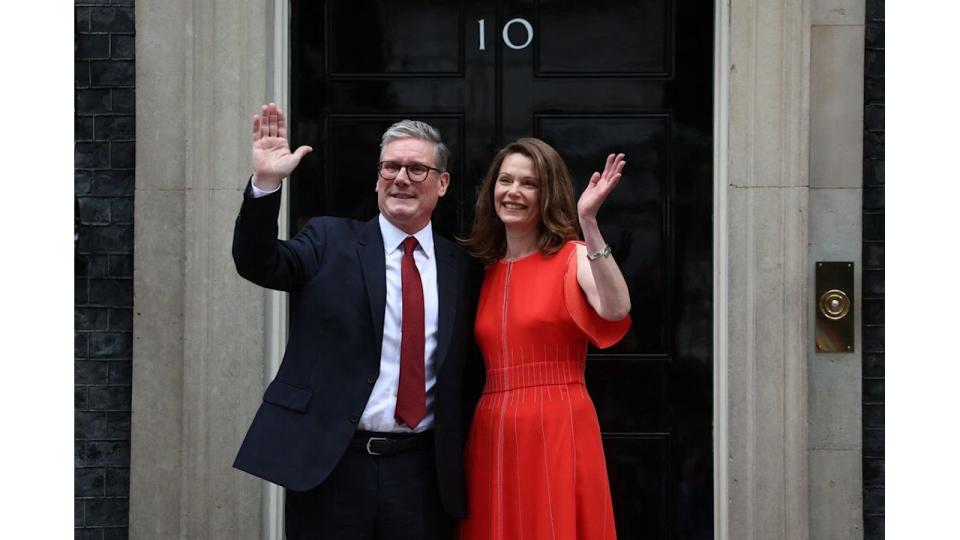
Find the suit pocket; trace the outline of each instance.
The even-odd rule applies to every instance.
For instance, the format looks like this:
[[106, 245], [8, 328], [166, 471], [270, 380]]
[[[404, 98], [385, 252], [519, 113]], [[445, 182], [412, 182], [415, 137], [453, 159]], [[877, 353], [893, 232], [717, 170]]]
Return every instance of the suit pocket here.
[[263, 401], [297, 412], [302, 413], [306, 412], [307, 408], [312, 397], [312, 393], [310, 389], [302, 386], [297, 386], [278, 380], [274, 380], [268, 387], [265, 392], [263, 397]]

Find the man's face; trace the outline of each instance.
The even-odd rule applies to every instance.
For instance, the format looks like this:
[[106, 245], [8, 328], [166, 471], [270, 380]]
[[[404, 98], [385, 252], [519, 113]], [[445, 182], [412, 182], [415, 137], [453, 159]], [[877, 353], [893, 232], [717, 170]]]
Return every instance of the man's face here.
[[[423, 182], [411, 182], [406, 167], [403, 167], [394, 180], [387, 180], [378, 175], [376, 187], [379, 210], [390, 223], [407, 233], [412, 234], [423, 228], [428, 223], [440, 197], [445, 195], [449, 182], [449, 174], [430, 170]], [[390, 161], [405, 165], [418, 164], [436, 168], [434, 157], [435, 145], [431, 142], [411, 137], [395, 140], [387, 144], [383, 149], [380, 161]]]

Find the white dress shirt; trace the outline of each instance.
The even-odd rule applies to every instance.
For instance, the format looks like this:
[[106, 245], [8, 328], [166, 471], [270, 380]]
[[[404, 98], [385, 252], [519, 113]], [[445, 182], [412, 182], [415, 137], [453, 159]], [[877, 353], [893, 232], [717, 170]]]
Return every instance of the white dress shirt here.
[[[411, 432], [407, 426], [398, 424], [394, 417], [399, 383], [402, 304], [401, 264], [403, 253], [402, 243], [409, 235], [393, 225], [381, 214], [378, 218], [384, 245], [386, 274], [386, 300], [380, 362], [380, 373], [359, 422], [358, 430], [381, 432]], [[438, 332], [438, 308], [437, 275], [432, 229], [432, 224], [428, 223], [425, 227], [413, 235], [419, 244], [414, 253], [414, 259], [420, 275], [423, 288], [425, 341], [424, 345], [426, 408], [426, 415], [413, 432], [419, 432], [432, 428], [434, 423], [433, 406], [437, 371], [435, 358]], [[263, 191], [251, 182], [253, 197], [258, 198], [277, 191]]]

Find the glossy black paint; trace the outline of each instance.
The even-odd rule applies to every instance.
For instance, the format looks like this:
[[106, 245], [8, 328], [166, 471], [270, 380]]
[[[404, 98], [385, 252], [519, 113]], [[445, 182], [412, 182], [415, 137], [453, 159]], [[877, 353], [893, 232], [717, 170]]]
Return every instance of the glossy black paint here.
[[[453, 152], [451, 189], [434, 214], [434, 227], [448, 235], [467, 233], [479, 184], [496, 149], [518, 137], [535, 135], [555, 146], [571, 167], [579, 192], [609, 152], [626, 152], [628, 164], [620, 185], [600, 212], [601, 227], [631, 287], [633, 327], [625, 340], [612, 349], [592, 353], [586, 376], [603, 429], [619, 538], [712, 539], [713, 510], [712, 393], [712, 239], [713, 3], [693, 0], [495, 1], [458, 2], [435, 0], [392, 2], [386, 0], [318, 1], [293, 0], [291, 22], [293, 144], [311, 144], [315, 149], [292, 178], [292, 233], [310, 216], [322, 214], [368, 218], [376, 214], [375, 186], [379, 136], [392, 122], [406, 117], [426, 120], [440, 129]], [[507, 47], [501, 33], [508, 22], [519, 17], [528, 21], [534, 33], [528, 48]], [[507, 28], [507, 40], [517, 46], [530, 37], [522, 23], [514, 22]], [[480, 19], [484, 19], [481, 51]]]

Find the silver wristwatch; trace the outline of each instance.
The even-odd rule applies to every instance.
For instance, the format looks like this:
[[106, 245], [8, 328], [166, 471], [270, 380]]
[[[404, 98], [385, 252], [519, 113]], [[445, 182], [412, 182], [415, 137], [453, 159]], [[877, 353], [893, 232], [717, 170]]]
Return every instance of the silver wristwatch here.
[[594, 253], [586, 255], [589, 261], [593, 261], [598, 259], [602, 257], [607, 257], [611, 255], [612, 251], [611, 247], [608, 243], [602, 249]]

